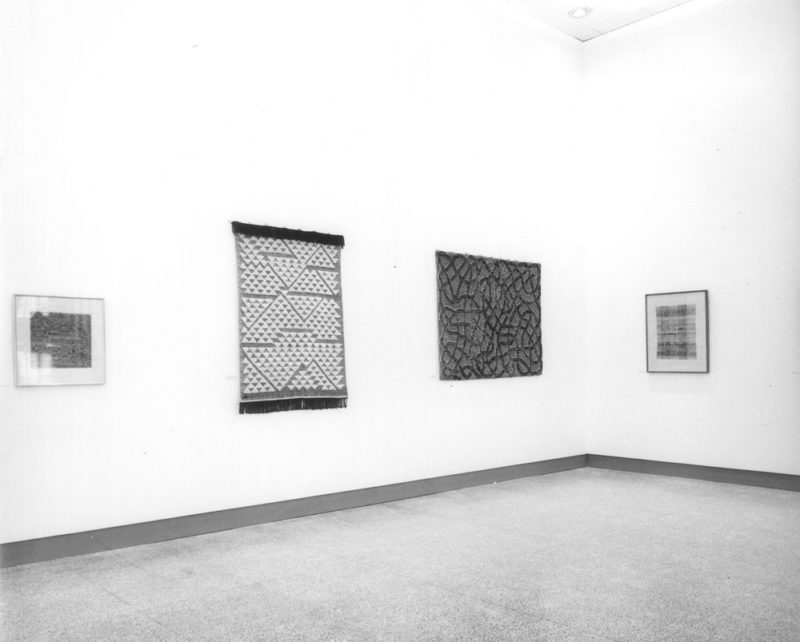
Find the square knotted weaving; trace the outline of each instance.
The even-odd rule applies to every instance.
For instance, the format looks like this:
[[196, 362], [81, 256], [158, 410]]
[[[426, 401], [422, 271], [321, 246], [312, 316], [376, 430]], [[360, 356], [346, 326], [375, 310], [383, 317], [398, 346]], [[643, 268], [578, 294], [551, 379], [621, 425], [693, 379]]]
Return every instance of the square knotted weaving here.
[[542, 374], [540, 282], [541, 264], [505, 260], [472, 255], [437, 251], [436, 255], [438, 292], [440, 378], [444, 380], [491, 378], [537, 375]]
[[342, 236], [233, 222], [238, 264], [240, 337], [240, 413], [263, 413], [287, 410], [335, 408], [345, 407], [347, 399], [345, 371], [341, 281], [341, 250], [345, 243]]

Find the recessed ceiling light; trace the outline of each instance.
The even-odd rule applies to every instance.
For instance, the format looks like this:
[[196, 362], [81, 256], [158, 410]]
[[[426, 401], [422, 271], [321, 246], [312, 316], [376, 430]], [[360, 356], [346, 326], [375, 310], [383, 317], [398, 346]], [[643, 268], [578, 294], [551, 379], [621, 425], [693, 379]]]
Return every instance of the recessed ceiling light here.
[[578, 7], [574, 8], [568, 12], [569, 17], [577, 19], [587, 17], [592, 12], [592, 8], [584, 6], [585, 7]]

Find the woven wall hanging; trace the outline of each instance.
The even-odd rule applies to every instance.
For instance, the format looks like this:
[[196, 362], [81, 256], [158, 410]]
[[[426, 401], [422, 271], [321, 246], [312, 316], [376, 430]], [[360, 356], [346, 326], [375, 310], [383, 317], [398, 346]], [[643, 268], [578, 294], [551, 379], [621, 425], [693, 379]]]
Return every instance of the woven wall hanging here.
[[236, 242], [238, 266], [240, 336], [240, 413], [265, 413], [285, 410], [343, 408], [347, 401], [345, 370], [340, 260], [344, 240], [342, 236], [233, 222], [232, 227]]
[[541, 264], [505, 260], [462, 254], [437, 251], [440, 378], [444, 380], [487, 378], [539, 375], [542, 371], [540, 284]]

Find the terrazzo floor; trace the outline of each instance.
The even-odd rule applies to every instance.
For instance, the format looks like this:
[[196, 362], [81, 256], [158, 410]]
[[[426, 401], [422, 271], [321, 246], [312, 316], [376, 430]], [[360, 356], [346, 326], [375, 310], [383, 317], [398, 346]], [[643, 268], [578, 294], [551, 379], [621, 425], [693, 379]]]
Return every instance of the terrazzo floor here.
[[800, 640], [800, 493], [587, 468], [202, 536], [0, 570], [0, 640], [546, 640], [559, 641], [648, 640]]

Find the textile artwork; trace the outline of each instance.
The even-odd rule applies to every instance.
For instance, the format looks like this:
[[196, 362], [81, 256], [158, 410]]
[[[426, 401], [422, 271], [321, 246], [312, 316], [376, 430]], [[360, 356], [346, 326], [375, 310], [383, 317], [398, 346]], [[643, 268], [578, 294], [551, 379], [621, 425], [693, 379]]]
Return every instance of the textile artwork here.
[[542, 373], [540, 286], [541, 264], [520, 262], [438, 251], [436, 255], [438, 284], [440, 379], [453, 380], [538, 375]]
[[31, 355], [36, 363], [55, 368], [92, 368], [91, 347], [92, 342], [91, 331], [91, 315], [59, 312], [45, 313], [37, 311], [30, 316], [30, 335]]
[[337, 408], [345, 407], [347, 399], [345, 371], [340, 262], [344, 240], [341, 236], [233, 222], [238, 260], [240, 340], [240, 413], [263, 413], [287, 410]]
[[682, 304], [671, 306], [656, 306], [657, 334], [657, 359], [697, 359], [696, 337], [697, 333], [697, 321], [696, 305], [690, 304]]
[[709, 363], [708, 290], [696, 290], [645, 294], [647, 352], [647, 373], [709, 373]]

